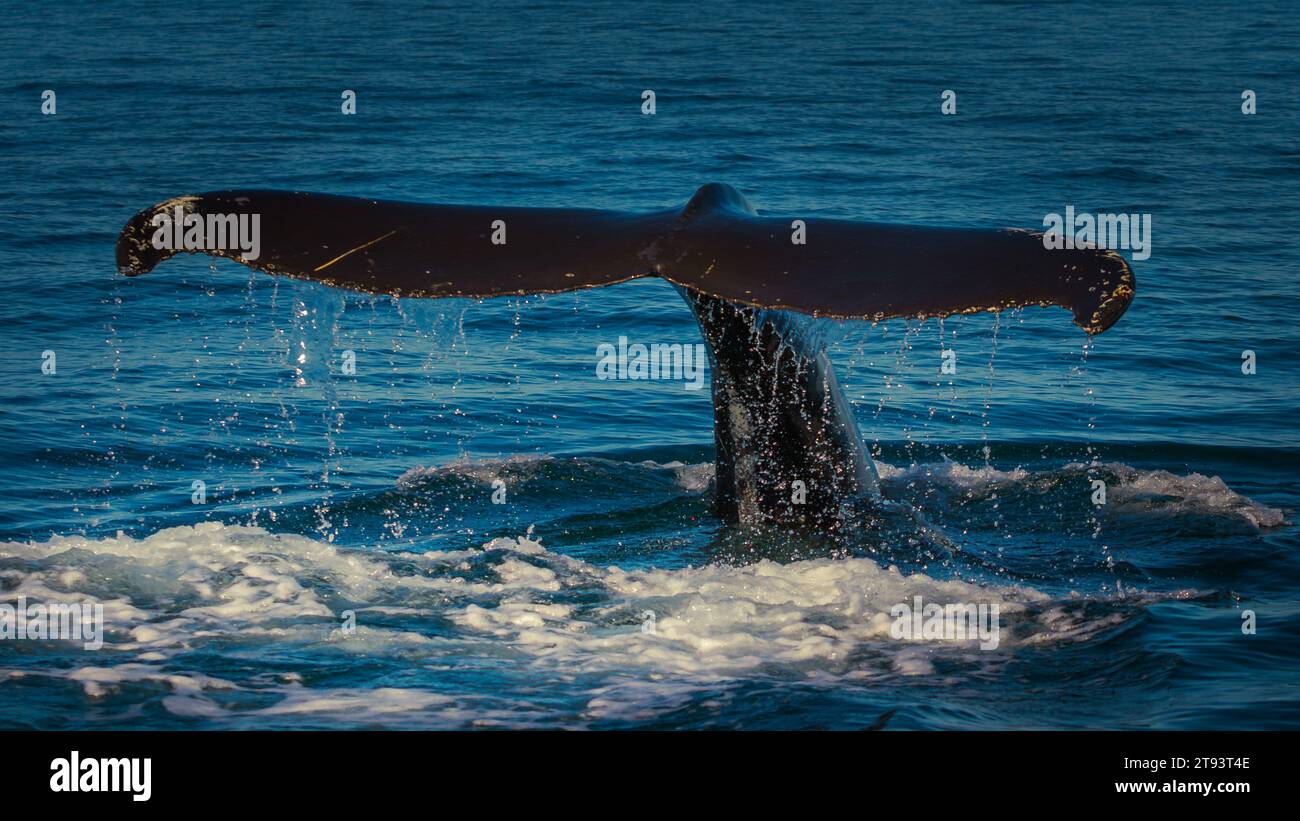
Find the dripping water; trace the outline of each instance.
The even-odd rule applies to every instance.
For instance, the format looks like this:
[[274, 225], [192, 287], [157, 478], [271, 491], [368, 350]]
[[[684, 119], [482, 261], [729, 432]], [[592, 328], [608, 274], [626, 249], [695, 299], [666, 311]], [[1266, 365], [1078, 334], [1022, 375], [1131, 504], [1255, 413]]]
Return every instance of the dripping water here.
[[[1088, 358], [1095, 339], [1090, 334], [1081, 346], [1080, 361], [1077, 372], [1084, 382], [1084, 394], [1087, 398], [1088, 406], [1084, 449], [1089, 487], [1090, 503], [1092, 492], [1092, 482], [1099, 478], [1100, 459], [1095, 444], [1096, 418], [1096, 400], [1095, 391], [1088, 374]], [[1090, 504], [1088, 524], [1094, 543], [1100, 544], [1099, 551], [1104, 565], [1113, 572], [1115, 566], [1113, 554], [1109, 551], [1109, 545], [1102, 540], [1102, 521], [1098, 505]], [[1116, 579], [1117, 588], [1120, 582]]]
[[[995, 367], [1001, 321], [1001, 312], [994, 312], [990, 352], [987, 367], [988, 376], [985, 388], [981, 414], [981, 451], [984, 458], [984, 466], [986, 470], [992, 470], [989, 436], [991, 421], [991, 412], [992, 396], [996, 374]], [[995, 531], [1001, 533], [1003, 540], [1010, 540], [1012, 534], [1003, 530], [1003, 521], [998, 491], [995, 486], [988, 495], [994, 511], [992, 526]], [[1003, 554], [1003, 545], [1001, 540], [996, 548], [999, 559]]]

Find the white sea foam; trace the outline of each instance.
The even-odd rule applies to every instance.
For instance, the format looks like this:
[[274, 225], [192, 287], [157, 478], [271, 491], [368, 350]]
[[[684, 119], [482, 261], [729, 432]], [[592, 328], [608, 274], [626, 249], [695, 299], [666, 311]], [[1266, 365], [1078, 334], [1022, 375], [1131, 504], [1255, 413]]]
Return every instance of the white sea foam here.
[[939, 462], [916, 464], [906, 467], [900, 467], [877, 461], [875, 465], [879, 476], [883, 480], [906, 483], [915, 482], [926, 484], [942, 484], [965, 488], [973, 488], [1020, 481], [1030, 476], [1029, 471], [1019, 468], [1006, 471], [988, 466], [972, 468], [946, 458]]
[[[1097, 466], [1097, 470], [1110, 472], [1119, 482], [1107, 490], [1107, 502], [1115, 512], [1130, 516], [1165, 516], [1191, 513], [1239, 520], [1255, 528], [1274, 527], [1287, 523], [1284, 511], [1266, 506], [1232, 490], [1220, 477], [1193, 473], [1183, 477], [1164, 470], [1143, 471], [1123, 464], [1109, 463]], [[1087, 466], [1077, 463], [1065, 466], [1064, 470], [1086, 470]]]
[[1070, 463], [1058, 468], [1036, 473], [1020, 468], [1005, 470], [990, 466], [970, 467], [944, 457], [942, 461], [900, 467], [877, 461], [875, 466], [882, 481], [893, 484], [949, 487], [970, 492], [978, 492], [1022, 483], [1067, 482], [1084, 476], [1107, 475], [1116, 477], [1107, 490], [1108, 511], [1126, 517], [1165, 517], [1183, 515], [1203, 515], [1244, 523], [1256, 529], [1286, 524], [1286, 512], [1259, 503], [1233, 490], [1219, 477], [1193, 473], [1183, 476], [1164, 470], [1141, 470], [1119, 462], [1093, 465]]
[[[762, 674], [826, 682], [893, 675], [928, 676], [936, 653], [972, 665], [998, 664], [998, 654], [980, 652], [975, 641], [908, 643], [890, 638], [890, 608], [917, 595], [932, 603], [995, 603], [1005, 619], [1027, 618], [1032, 624], [1002, 641], [1003, 652], [1022, 643], [1084, 640], [1093, 633], [1079, 611], [1026, 587], [982, 585], [901, 572], [864, 558], [640, 570], [604, 567], [554, 553], [529, 536], [495, 539], [478, 550], [417, 554], [347, 549], [297, 535], [276, 535], [255, 527], [207, 523], [170, 528], [140, 539], [60, 537], [41, 544], [0, 543], [0, 557], [22, 556], [32, 569], [7, 571], [17, 585], [4, 594], [110, 603], [105, 648], [84, 666], [35, 672], [80, 684], [89, 698], [100, 698], [126, 685], [145, 682], [171, 689], [163, 705], [178, 715], [279, 717], [331, 713], [374, 721], [408, 710], [438, 724], [499, 720], [506, 723], [528, 722], [505, 705], [487, 706], [416, 690], [313, 690], [296, 681], [290, 665], [273, 681], [233, 681], [188, 671], [182, 654], [204, 646], [298, 649], [363, 656], [397, 656], [426, 666], [455, 665], [468, 658], [507, 656], [561, 678], [590, 674], [593, 682], [586, 714], [593, 720], [675, 705], [689, 691]], [[244, 689], [275, 700], [274, 706], [230, 707], [220, 693]], [[451, 632], [432, 636], [424, 626], [437, 620], [455, 625]], [[346, 608], [356, 613], [356, 630], [342, 630], [340, 616]], [[585, 605], [557, 598], [573, 588], [584, 591]], [[654, 613], [653, 631], [642, 629], [646, 611]], [[0, 669], [0, 686], [20, 671]], [[78, 572], [90, 559], [97, 573]]]

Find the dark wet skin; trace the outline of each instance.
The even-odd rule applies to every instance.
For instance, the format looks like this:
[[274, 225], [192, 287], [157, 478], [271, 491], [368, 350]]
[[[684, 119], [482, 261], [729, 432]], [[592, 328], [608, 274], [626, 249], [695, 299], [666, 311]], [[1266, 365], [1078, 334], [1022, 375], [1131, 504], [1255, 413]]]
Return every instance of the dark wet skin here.
[[696, 317], [710, 353], [716, 454], [716, 509], [723, 520], [826, 532], [838, 530], [852, 510], [853, 501], [878, 496], [877, 479], [851, 410], [841, 390], [826, 352], [800, 326], [809, 321], [791, 313], [745, 307], [680, 287]]

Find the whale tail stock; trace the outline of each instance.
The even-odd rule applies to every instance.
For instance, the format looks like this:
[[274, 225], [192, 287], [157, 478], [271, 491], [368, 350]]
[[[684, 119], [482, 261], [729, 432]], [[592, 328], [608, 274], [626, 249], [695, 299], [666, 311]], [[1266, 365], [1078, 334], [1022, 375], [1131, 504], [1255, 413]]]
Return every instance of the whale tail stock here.
[[[125, 225], [116, 244], [117, 268], [128, 276], [141, 275], [180, 251], [227, 257], [262, 271], [366, 293], [411, 297], [483, 297], [571, 291], [656, 275], [678, 286], [696, 316], [710, 351], [718, 458], [717, 495], [720, 515], [731, 520], [832, 528], [841, 520], [845, 499], [876, 494], [874, 471], [826, 355], [799, 315], [875, 320], [941, 316], [1035, 305], [1064, 307], [1088, 334], [1101, 333], [1117, 320], [1134, 297], [1134, 277], [1122, 257], [1106, 249], [1045, 249], [1041, 234], [1022, 230], [952, 229], [824, 219], [759, 216], [738, 190], [709, 183], [684, 206], [645, 214], [597, 210], [417, 204], [287, 191], [235, 190], [175, 198], [138, 213]], [[262, 234], [243, 244], [229, 241], [250, 228]], [[791, 490], [797, 480], [808, 496], [801, 502]]]

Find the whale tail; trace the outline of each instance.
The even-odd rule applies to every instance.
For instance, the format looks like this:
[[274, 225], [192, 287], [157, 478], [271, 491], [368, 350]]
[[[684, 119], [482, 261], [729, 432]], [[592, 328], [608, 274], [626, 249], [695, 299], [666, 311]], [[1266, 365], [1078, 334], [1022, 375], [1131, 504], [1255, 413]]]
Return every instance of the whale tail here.
[[[1045, 249], [1040, 233], [1019, 230], [953, 229], [812, 218], [761, 217], [734, 187], [709, 183], [684, 206], [645, 214], [596, 210], [422, 204], [271, 190], [222, 191], [171, 199], [138, 213], [126, 225], [117, 242], [117, 265], [124, 275], [140, 275], [177, 252], [203, 253], [230, 258], [260, 270], [362, 292], [414, 297], [475, 297], [568, 291], [653, 276], [736, 304], [841, 318], [928, 317], [1034, 305], [1066, 307], [1083, 330], [1098, 334], [1119, 319], [1134, 295], [1134, 278], [1123, 258], [1107, 249]], [[228, 240], [238, 226], [230, 217], [254, 217], [261, 234], [255, 250]]]
[[134, 215], [122, 231], [116, 247], [118, 269], [129, 277], [145, 273], [176, 252], [203, 253], [234, 259], [259, 270], [361, 292], [410, 297], [482, 297], [572, 291], [656, 275], [676, 285], [698, 320], [712, 362], [718, 509], [723, 519], [823, 530], [838, 529], [857, 500], [878, 498], [874, 470], [826, 352], [807, 329], [808, 316], [881, 320], [893, 317], [929, 317], [1035, 305], [1064, 307], [1089, 335], [1105, 331], [1124, 312], [1134, 296], [1134, 276], [1122, 257], [1108, 250], [1045, 248], [1041, 234], [1019, 230], [950, 229], [821, 219], [760, 216], [739, 191], [724, 184], [704, 185], [684, 207], [641, 214], [598, 210], [416, 204], [286, 191], [224, 191], [171, 199]]

